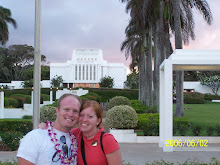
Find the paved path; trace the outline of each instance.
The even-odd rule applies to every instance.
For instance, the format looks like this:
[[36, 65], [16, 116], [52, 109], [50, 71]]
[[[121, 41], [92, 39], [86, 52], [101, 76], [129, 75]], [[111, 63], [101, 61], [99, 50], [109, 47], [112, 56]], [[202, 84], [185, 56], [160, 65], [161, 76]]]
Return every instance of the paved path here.
[[[120, 147], [121, 147], [122, 157], [125, 162], [129, 162], [135, 165], [145, 165], [145, 162], [152, 162], [155, 160], [159, 160], [157, 161], [163, 160], [166, 162], [172, 162], [175, 164], [179, 164], [176, 162], [182, 163], [189, 159], [192, 161], [196, 159], [200, 161], [200, 162], [209, 163], [212, 157], [216, 157], [219, 162], [220, 160], [220, 151], [177, 151], [166, 153], [162, 151], [162, 148], [158, 148], [158, 144], [137, 144], [123, 143], [119, 143]], [[16, 151], [12, 152], [4, 151], [0, 151], [0, 161], [12, 161], [14, 158], [16, 161]], [[220, 149], [220, 144], [215, 144], [210, 147], [219, 147]]]

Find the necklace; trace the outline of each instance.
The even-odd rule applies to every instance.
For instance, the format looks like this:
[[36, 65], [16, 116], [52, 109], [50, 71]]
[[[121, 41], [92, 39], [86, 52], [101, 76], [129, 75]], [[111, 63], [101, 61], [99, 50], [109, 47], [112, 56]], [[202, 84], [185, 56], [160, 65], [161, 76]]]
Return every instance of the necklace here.
[[99, 130], [97, 127], [97, 130], [93, 135], [89, 136], [84, 136], [88, 139], [96, 135], [96, 134]]
[[48, 134], [51, 138], [51, 140], [55, 145], [55, 147], [56, 151], [60, 154], [58, 154], [61, 160], [62, 165], [63, 164], [67, 164], [70, 165], [73, 161], [75, 165], [76, 161], [77, 163], [77, 153], [78, 149], [77, 146], [77, 142], [76, 138], [71, 131], [70, 133], [69, 131], [69, 135], [71, 140], [71, 155], [73, 155], [69, 158], [66, 158], [65, 155], [64, 151], [59, 149], [59, 145], [61, 144], [58, 143], [58, 139], [56, 139], [56, 133], [53, 132], [53, 122], [47, 121], [46, 123], [48, 130]]

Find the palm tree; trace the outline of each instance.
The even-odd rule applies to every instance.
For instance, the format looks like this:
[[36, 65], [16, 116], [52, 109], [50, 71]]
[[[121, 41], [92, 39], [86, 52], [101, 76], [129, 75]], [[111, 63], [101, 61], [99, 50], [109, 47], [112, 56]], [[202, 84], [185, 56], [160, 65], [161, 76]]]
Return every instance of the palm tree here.
[[17, 25], [16, 21], [12, 18], [11, 17], [11, 11], [8, 9], [1, 6], [0, 7], [0, 43], [3, 45], [5, 45], [9, 38], [8, 23], [13, 25], [14, 29], [15, 27], [16, 29]]
[[[192, 8], [194, 7], [200, 11], [203, 15], [206, 22], [210, 25], [212, 22], [212, 16], [211, 11], [207, 2], [205, 1], [207, 0], [194, 0], [190, 2], [182, 0], [173, 0], [174, 17], [175, 35], [175, 41], [176, 49], [182, 49], [182, 43], [181, 24], [181, 10], [183, 14], [183, 10], [188, 11], [188, 13], [192, 13]], [[184, 116], [184, 112], [183, 93], [183, 75], [184, 77], [183, 71], [177, 71], [175, 72], [176, 78], [176, 112], [175, 116], [181, 117], [179, 116]], [[191, 14], [190, 20], [193, 22], [194, 22], [193, 17]], [[189, 36], [185, 36], [186, 42]], [[192, 33], [191, 33], [192, 35], [194, 34]]]

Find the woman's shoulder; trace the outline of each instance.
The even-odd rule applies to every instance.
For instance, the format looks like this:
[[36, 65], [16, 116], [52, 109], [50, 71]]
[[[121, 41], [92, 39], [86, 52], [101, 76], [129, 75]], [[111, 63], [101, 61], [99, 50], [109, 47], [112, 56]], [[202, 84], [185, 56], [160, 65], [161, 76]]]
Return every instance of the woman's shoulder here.
[[71, 131], [77, 138], [80, 137], [81, 133], [81, 130], [78, 128], [73, 128]]

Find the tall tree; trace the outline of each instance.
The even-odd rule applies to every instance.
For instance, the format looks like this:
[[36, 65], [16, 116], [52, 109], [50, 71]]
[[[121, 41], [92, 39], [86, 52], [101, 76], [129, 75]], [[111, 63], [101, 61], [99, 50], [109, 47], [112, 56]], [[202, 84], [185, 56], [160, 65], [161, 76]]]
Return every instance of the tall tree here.
[[11, 17], [12, 15], [10, 10], [1, 6], [0, 7], [0, 43], [3, 45], [5, 45], [9, 38], [9, 35], [8, 24], [12, 24], [12, 25], [15, 29], [17, 26], [17, 24], [15, 20]]
[[[187, 42], [189, 37], [188, 38], [186, 31], [191, 33], [191, 37], [193, 33], [187, 29], [182, 28], [182, 31], [181, 30], [182, 25], [181, 24], [181, 12], [182, 14], [184, 10], [185, 11], [189, 13], [192, 13], [192, 8], [194, 7], [200, 11], [202, 13], [205, 20], [209, 25], [212, 23], [212, 16], [211, 11], [207, 2], [205, 1], [207, 0], [194, 0], [190, 1], [178, 0], [173, 0], [174, 19], [175, 39], [175, 45], [176, 49], [182, 49], [182, 36], [186, 38], [184, 38]], [[177, 71], [175, 72], [176, 78], [176, 112], [175, 116], [184, 116], [184, 112], [183, 95], [183, 85], [184, 77], [183, 71]], [[190, 19], [192, 23], [194, 23], [193, 16], [191, 15]], [[185, 32], [185, 33], [181, 33], [183, 32]], [[187, 35], [183, 35], [184, 34], [185, 34]]]
[[[30, 65], [33, 65], [34, 59], [33, 51], [34, 51], [33, 47], [32, 46], [24, 45], [12, 45], [7, 48], [1, 48], [0, 55], [0, 64], [3, 59], [4, 69], [7, 72], [3, 72], [4, 75], [8, 81], [13, 81], [11, 80], [20, 81], [24, 80], [24, 74], [26, 69], [30, 68]], [[46, 58], [43, 54], [42, 57], [42, 61], [45, 61]]]

